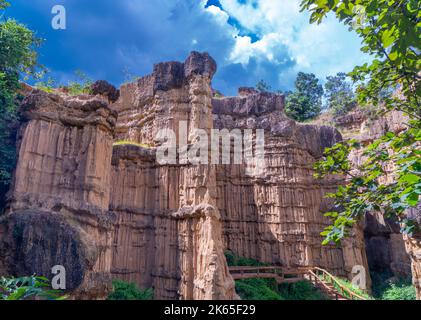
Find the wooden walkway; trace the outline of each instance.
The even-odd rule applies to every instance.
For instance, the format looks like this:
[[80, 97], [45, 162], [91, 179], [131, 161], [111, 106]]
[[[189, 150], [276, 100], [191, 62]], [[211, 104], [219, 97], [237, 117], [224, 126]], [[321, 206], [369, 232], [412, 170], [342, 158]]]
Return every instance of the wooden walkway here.
[[337, 278], [324, 269], [316, 267], [306, 267], [291, 269], [278, 266], [243, 266], [239, 267], [230, 267], [229, 270], [234, 280], [261, 278], [272, 278], [276, 280], [278, 284], [285, 283], [292, 283], [307, 280], [322, 291], [329, 297], [334, 300], [366, 300], [366, 298], [358, 294], [342, 284]]

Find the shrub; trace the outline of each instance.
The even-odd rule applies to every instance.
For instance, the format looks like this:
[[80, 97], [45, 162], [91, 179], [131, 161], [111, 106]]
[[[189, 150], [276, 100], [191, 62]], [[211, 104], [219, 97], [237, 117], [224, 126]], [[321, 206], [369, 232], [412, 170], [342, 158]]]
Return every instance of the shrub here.
[[113, 282], [113, 292], [108, 296], [108, 300], [153, 300], [154, 292], [152, 288], [146, 289], [142, 289], [138, 288], [136, 284], [127, 282], [122, 280], [115, 279]]
[[402, 280], [397, 283], [391, 283], [390, 286], [386, 289], [381, 297], [382, 300], [416, 300], [416, 292], [414, 287], [411, 282], [405, 281], [407, 280]]
[[411, 277], [407, 278], [394, 278], [393, 272], [389, 272], [375, 272], [371, 273], [373, 294], [374, 297], [379, 300], [415, 300], [416, 298], [415, 288], [413, 286]]
[[236, 291], [239, 296], [244, 300], [285, 300], [281, 296], [277, 291], [277, 285], [274, 279], [245, 279], [236, 281]]
[[0, 278], [0, 300], [23, 300], [37, 298], [41, 298], [49, 300], [62, 300], [66, 298], [66, 296], [59, 296], [59, 291], [49, 289], [50, 286], [48, 278], [32, 276], [31, 277], [11, 278]]
[[229, 251], [226, 251], [225, 254], [227, 261], [228, 266], [265, 266], [266, 264], [258, 262], [258, 261], [251, 259], [236, 256], [233, 252]]
[[[278, 285], [275, 279], [267, 279], [258, 278], [254, 279], [245, 279], [236, 281], [236, 293], [244, 300], [325, 300], [328, 298], [316, 288], [308, 281], [303, 281], [295, 283]], [[232, 251], [226, 251], [225, 255], [229, 266], [263, 266], [268, 265], [255, 260], [236, 256]]]
[[285, 298], [285, 300], [326, 300], [328, 299], [321, 291], [316, 288], [308, 281], [301, 281], [295, 283], [287, 284], [287, 283], [279, 285], [279, 292], [281, 296]]

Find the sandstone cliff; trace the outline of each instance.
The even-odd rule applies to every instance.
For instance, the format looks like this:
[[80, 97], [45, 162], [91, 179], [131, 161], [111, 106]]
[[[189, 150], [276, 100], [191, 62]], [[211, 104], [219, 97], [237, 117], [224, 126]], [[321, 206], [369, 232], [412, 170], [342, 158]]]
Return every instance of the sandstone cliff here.
[[4, 272], [16, 275], [27, 275], [36, 274], [50, 276], [52, 267], [60, 264], [67, 269], [67, 289], [75, 291], [75, 297], [102, 297], [107, 291], [107, 281], [110, 277], [112, 219], [108, 212], [113, 134], [117, 114], [109, 108], [108, 103], [96, 97], [82, 96], [74, 98], [34, 90], [23, 102], [21, 111], [27, 120], [22, 129], [22, 137], [19, 150], [19, 157], [6, 215], [0, 218], [0, 255]]
[[[335, 176], [320, 181], [313, 178], [312, 163], [321, 157], [323, 149], [342, 139], [340, 133], [331, 127], [298, 124], [284, 116], [284, 97], [243, 88], [237, 97], [213, 98], [211, 83], [217, 65], [209, 55], [193, 52], [185, 62], [168, 62], [155, 65], [153, 73], [121, 87], [119, 92], [103, 83], [97, 83], [94, 93], [98, 95], [71, 97], [63, 93], [49, 94], [34, 90], [21, 105], [28, 122], [23, 127], [14, 184], [10, 194], [7, 213], [0, 221], [0, 271], [17, 275], [36, 273], [50, 275], [52, 265], [63, 265], [68, 271], [68, 287], [76, 298], [102, 298], [108, 291], [110, 277], [116, 277], [135, 282], [142, 287], [154, 287], [156, 299], [233, 299], [237, 297], [223, 251], [229, 249], [238, 255], [292, 268], [300, 266], [320, 266], [338, 275], [350, 276], [353, 265], [367, 266], [362, 229], [355, 228], [355, 237], [341, 246], [322, 246], [320, 233], [329, 222], [323, 215], [330, 205], [323, 195], [334, 190], [339, 182]], [[212, 129], [265, 129], [265, 152], [263, 172], [254, 169], [255, 164], [206, 164], [194, 165], [190, 163], [159, 164], [156, 157], [157, 147], [165, 143], [156, 136], [162, 130], [172, 129], [177, 135], [183, 126], [187, 132], [185, 153], [200, 137], [196, 128], [210, 133]]]

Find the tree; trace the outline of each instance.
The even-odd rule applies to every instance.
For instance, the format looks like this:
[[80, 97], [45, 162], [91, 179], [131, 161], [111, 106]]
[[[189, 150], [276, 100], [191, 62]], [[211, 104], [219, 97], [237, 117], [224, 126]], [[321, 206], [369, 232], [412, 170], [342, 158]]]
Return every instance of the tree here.
[[295, 84], [295, 91], [290, 94], [286, 97], [286, 106], [285, 110], [288, 116], [298, 121], [303, 121], [314, 118], [320, 114], [322, 106], [322, 99], [324, 91], [322, 86], [317, 78], [314, 74], [307, 74], [299, 71]]
[[[36, 48], [40, 45], [40, 40], [36, 38], [33, 32], [10, 18], [0, 22], [0, 207], [4, 201], [4, 196], [9, 186], [11, 177], [15, 164], [16, 153], [15, 146], [16, 143], [15, 138], [19, 120], [17, 110], [17, 106], [21, 97], [19, 93], [20, 85], [20, 77], [29, 75], [38, 76], [37, 72], [38, 68]], [[5, 8], [7, 4], [5, 1], [0, 1], [0, 8]]]
[[[357, 94], [358, 102], [377, 106], [382, 111], [396, 110], [401, 111], [408, 116], [407, 129], [399, 133], [390, 132], [367, 147], [363, 147], [358, 141], [351, 141], [336, 145], [326, 150], [324, 160], [315, 165], [319, 177], [330, 173], [346, 175], [349, 182], [334, 194], [330, 195], [335, 201], [334, 210], [326, 215], [332, 218], [332, 224], [322, 233], [326, 238], [324, 243], [338, 242], [349, 233], [349, 229], [367, 212], [374, 210], [380, 211], [386, 216], [395, 218], [402, 224], [402, 230], [412, 247], [421, 242], [421, 230], [416, 218], [420, 218], [419, 206], [421, 191], [421, 153], [420, 149], [421, 133], [421, 79], [420, 38], [421, 0], [360, 0], [334, 1], [302, 0], [302, 9], [310, 10], [312, 23], [322, 21], [329, 12], [333, 12], [339, 20], [354, 30], [361, 37], [363, 45], [362, 51], [371, 54], [374, 58], [371, 64], [356, 67], [350, 75], [358, 85]], [[414, 281], [417, 291], [417, 298], [421, 300], [421, 259], [415, 254], [411, 254]], [[362, 149], [365, 159], [357, 168], [353, 168], [349, 160], [349, 153], [356, 149]], [[386, 184], [382, 183], [390, 174], [385, 168], [394, 168], [393, 181]], [[407, 215], [411, 211], [418, 214]]]
[[325, 97], [327, 101], [327, 108], [333, 111], [334, 115], [338, 116], [346, 113], [353, 109], [356, 105], [355, 96], [352, 86], [352, 84], [347, 81], [347, 75], [341, 72], [334, 76], [328, 76], [327, 81], [325, 85]]
[[255, 88], [260, 92], [269, 92], [273, 89], [272, 88], [268, 83], [263, 80], [261, 80], [256, 84]]
[[0, 0], [0, 9], [4, 9], [8, 7], [9, 5], [10, 7], [10, 4], [4, 0]]

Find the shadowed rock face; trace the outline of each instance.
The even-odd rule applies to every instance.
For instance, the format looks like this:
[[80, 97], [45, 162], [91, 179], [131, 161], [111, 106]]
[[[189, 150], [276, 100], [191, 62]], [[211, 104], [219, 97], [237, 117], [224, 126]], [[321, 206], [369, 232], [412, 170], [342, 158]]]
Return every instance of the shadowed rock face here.
[[[119, 99], [111, 106], [108, 86], [98, 85], [97, 95], [72, 97], [35, 91], [26, 98], [22, 106], [27, 122], [22, 129], [19, 158], [6, 216], [0, 221], [0, 237], [5, 249], [0, 250], [0, 271], [12, 273], [33, 271], [46, 272], [55, 261], [68, 265], [71, 287], [76, 298], [104, 297], [109, 289], [106, 284], [110, 276], [136, 282], [140, 287], [154, 287], [156, 299], [237, 299], [234, 282], [228, 270], [224, 252], [227, 248], [238, 255], [292, 268], [299, 266], [321, 266], [339, 275], [349, 275], [354, 264], [366, 265], [361, 230], [356, 229], [356, 237], [344, 247], [321, 246], [320, 232], [329, 223], [323, 215], [330, 205], [323, 195], [334, 190], [339, 181], [334, 177], [319, 181], [314, 180], [312, 165], [321, 155], [324, 148], [340, 140], [340, 135], [334, 128], [298, 124], [284, 116], [284, 96], [242, 88], [238, 97], [214, 98], [211, 83], [217, 63], [207, 54], [194, 52], [183, 62], [168, 62], [155, 65], [153, 73], [121, 87]], [[156, 160], [156, 133], [163, 128], [178, 131], [180, 120], [187, 123], [189, 145], [196, 140], [195, 129], [202, 129], [209, 133], [212, 129], [265, 129], [265, 173], [252, 175], [246, 173], [246, 165], [159, 165]], [[145, 146], [129, 145], [112, 145], [115, 140], [129, 140]], [[15, 228], [22, 230], [15, 239], [12, 233]]]
[[173, 89], [178, 89], [187, 83], [188, 79], [195, 75], [200, 75], [205, 76], [211, 79], [216, 71], [216, 62], [206, 53], [202, 54], [197, 52], [192, 52], [184, 63], [178, 62], [167, 62], [156, 64], [154, 67], [152, 76], [154, 80], [153, 85], [154, 92], [159, 91], [167, 91]]
[[88, 261], [83, 242], [80, 238], [79, 232], [60, 215], [33, 210], [18, 212], [11, 216], [3, 226], [2, 224], [1, 237], [2, 251], [6, 247], [8, 252], [4, 253], [7, 257], [7, 264], [15, 266], [13, 269], [13, 273], [18, 276], [25, 276], [34, 274], [41, 275], [45, 275], [51, 278], [51, 270], [53, 266], [58, 265], [64, 266], [69, 272], [66, 273], [66, 286], [68, 290], [73, 290], [77, 288], [82, 284], [87, 268]]
[[94, 95], [102, 95], [107, 97], [110, 102], [114, 102], [118, 100], [120, 94], [118, 90], [112, 85], [106, 81], [102, 80], [98, 80], [100, 81], [97, 81], [91, 85], [91, 93]]

